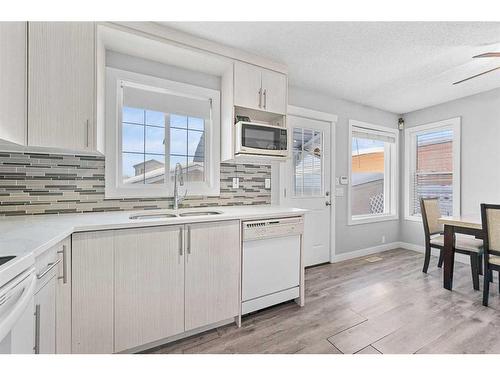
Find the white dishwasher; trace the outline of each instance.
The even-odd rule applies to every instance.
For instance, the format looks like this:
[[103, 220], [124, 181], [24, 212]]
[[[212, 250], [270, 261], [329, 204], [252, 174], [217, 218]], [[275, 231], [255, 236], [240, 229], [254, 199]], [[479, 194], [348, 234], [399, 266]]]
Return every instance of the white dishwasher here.
[[243, 222], [243, 261], [242, 284], [242, 313], [246, 314], [254, 311], [299, 297], [300, 293], [301, 257], [301, 238], [304, 228], [303, 217], [283, 218]]

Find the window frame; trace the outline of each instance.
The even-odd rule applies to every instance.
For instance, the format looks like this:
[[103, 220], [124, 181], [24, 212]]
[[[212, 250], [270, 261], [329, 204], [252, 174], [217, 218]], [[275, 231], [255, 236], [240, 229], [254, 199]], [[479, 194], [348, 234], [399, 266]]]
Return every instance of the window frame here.
[[[348, 174], [349, 178], [347, 200], [348, 198], [348, 207], [347, 212], [348, 218], [348, 225], [354, 225], [395, 220], [399, 220], [398, 203], [398, 198], [399, 194], [398, 190], [399, 182], [399, 131], [396, 129], [355, 120], [349, 120], [348, 158]], [[384, 158], [384, 182], [388, 176], [389, 184], [384, 184], [384, 206], [388, 205], [388, 212], [380, 214], [357, 215], [353, 218], [352, 211], [352, 148], [353, 128], [361, 127], [368, 132], [379, 133], [387, 133], [395, 137], [395, 144], [385, 146], [384, 154], [389, 148], [390, 159]], [[385, 199], [388, 192], [389, 200]]]
[[453, 176], [452, 182], [453, 200], [453, 216], [460, 215], [461, 209], [461, 117], [456, 117], [440, 121], [428, 123], [405, 129], [405, 165], [404, 190], [405, 220], [421, 222], [422, 218], [421, 215], [410, 214], [411, 210], [410, 203], [413, 197], [411, 191], [412, 186], [410, 182], [411, 174], [415, 172], [416, 168], [416, 140], [417, 136], [431, 131], [440, 130], [453, 130], [452, 151], [453, 168], [452, 172]]
[[[135, 85], [153, 87], [168, 93], [181, 93], [189, 97], [203, 98], [212, 101], [212, 123], [205, 122], [205, 182], [184, 182], [187, 189], [187, 194], [191, 196], [220, 196], [220, 92], [215, 90], [114, 68], [106, 67], [105, 146], [105, 199], [138, 198], [168, 198], [173, 197], [174, 187], [167, 176], [164, 184], [134, 185], [124, 185], [122, 177], [122, 105], [123, 101], [122, 94], [122, 81]], [[170, 151], [165, 147], [165, 165], [167, 171]], [[165, 124], [165, 138], [170, 132], [170, 127]]]

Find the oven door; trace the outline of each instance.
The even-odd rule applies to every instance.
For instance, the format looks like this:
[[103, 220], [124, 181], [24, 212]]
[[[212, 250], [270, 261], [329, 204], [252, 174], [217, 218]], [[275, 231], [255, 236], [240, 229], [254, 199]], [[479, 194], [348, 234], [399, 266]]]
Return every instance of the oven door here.
[[5, 354], [29, 354], [33, 353], [34, 338], [34, 291], [36, 283], [36, 277], [34, 267], [18, 276], [6, 285], [0, 288], [0, 353]]
[[269, 125], [241, 122], [237, 124], [237, 141], [236, 154], [246, 154], [261, 155], [285, 157], [287, 156], [287, 129], [280, 127]]

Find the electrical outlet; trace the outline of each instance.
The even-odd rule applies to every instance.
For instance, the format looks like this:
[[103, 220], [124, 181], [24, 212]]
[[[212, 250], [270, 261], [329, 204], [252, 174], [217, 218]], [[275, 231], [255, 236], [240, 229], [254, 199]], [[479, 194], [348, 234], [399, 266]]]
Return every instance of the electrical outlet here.
[[238, 177], [234, 177], [232, 180], [232, 188], [234, 189], [238, 189], [239, 187], [239, 179]]
[[381, 239], [383, 245], [384, 243], [385, 245], [386, 239], [385, 235], [382, 235], [382, 241]]
[[271, 187], [271, 180], [270, 178], [266, 178], [265, 181], [265, 187], [266, 189], [270, 189]]

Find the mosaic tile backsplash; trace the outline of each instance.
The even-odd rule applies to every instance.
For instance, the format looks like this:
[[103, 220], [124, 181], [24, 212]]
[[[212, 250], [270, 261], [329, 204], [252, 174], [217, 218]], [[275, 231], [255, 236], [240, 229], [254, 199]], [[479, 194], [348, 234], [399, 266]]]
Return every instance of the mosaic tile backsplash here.
[[[105, 157], [32, 153], [0, 153], [0, 215], [28, 215], [110, 211], [172, 208], [172, 198], [150, 198], [104, 199], [105, 180], [104, 182]], [[196, 207], [226, 205], [254, 205], [271, 203], [271, 190], [265, 188], [265, 178], [271, 178], [271, 167], [267, 165], [235, 164], [221, 163], [220, 184], [220, 196], [203, 197], [199, 196], [186, 198], [181, 207]], [[240, 177], [239, 189], [232, 189], [232, 177]]]

